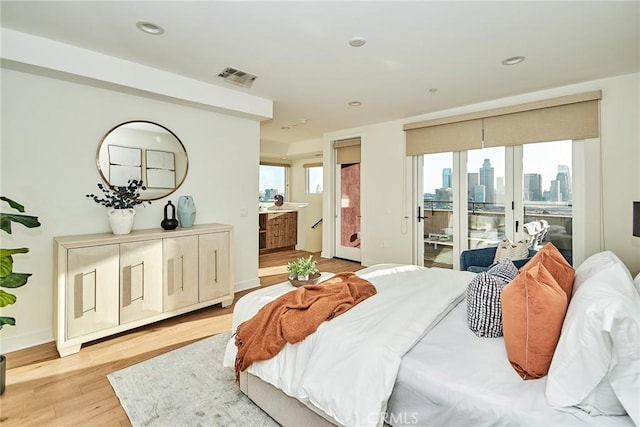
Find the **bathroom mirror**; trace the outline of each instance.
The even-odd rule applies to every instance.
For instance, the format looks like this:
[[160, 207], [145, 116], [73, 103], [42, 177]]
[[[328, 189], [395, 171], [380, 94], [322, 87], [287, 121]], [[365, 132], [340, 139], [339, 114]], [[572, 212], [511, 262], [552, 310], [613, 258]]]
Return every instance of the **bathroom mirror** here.
[[125, 186], [130, 179], [142, 180], [147, 189], [141, 192], [141, 200], [154, 200], [162, 198], [174, 192], [184, 182], [188, 169], [188, 157], [184, 146], [180, 140], [173, 132], [161, 125], [147, 121], [129, 121], [112, 128], [102, 139], [98, 147], [97, 156], [97, 167], [103, 179], [108, 185]]

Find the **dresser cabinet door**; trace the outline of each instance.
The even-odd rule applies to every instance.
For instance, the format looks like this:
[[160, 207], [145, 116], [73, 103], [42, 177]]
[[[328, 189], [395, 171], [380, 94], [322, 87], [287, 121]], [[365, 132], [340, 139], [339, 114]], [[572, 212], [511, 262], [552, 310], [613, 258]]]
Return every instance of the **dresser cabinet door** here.
[[228, 232], [203, 234], [199, 236], [199, 300], [200, 302], [230, 294], [230, 286], [229, 282], [230, 278], [229, 266], [230, 258], [229, 248], [230, 241]]
[[163, 311], [162, 296], [162, 249], [162, 240], [153, 240], [120, 244], [120, 320], [121, 324], [158, 314]]
[[164, 310], [167, 311], [184, 307], [198, 302], [198, 236], [187, 236], [185, 237], [169, 238], [163, 239], [163, 268]]
[[67, 253], [66, 291], [66, 339], [72, 338], [118, 325], [118, 294], [119, 244], [69, 249]]

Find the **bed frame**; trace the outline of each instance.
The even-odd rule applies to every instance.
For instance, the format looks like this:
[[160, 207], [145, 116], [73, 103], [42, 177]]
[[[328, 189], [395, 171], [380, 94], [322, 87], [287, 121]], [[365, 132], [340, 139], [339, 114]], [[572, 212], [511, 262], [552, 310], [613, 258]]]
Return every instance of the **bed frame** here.
[[272, 385], [245, 371], [240, 373], [239, 383], [240, 389], [247, 396], [259, 407], [284, 427], [296, 427], [304, 425], [310, 427], [331, 427], [339, 425], [332, 421], [325, 415], [320, 414], [319, 411], [304, 404], [298, 400], [287, 395]]

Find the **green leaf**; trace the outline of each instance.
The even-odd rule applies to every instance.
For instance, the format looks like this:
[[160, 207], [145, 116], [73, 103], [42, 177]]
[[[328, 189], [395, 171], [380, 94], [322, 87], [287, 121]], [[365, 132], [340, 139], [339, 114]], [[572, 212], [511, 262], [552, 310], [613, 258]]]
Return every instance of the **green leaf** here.
[[0, 213], [0, 228], [9, 234], [12, 234], [11, 228], [12, 222], [16, 222], [21, 224], [28, 228], [33, 228], [38, 227], [42, 224], [38, 221], [38, 217], [26, 215]]
[[12, 294], [0, 289], [0, 307], [6, 307], [6, 306], [14, 304], [16, 302], [17, 298], [16, 296]]
[[5, 277], [12, 273], [13, 260], [12, 255], [17, 254], [30, 252], [28, 248], [8, 249], [0, 248], [0, 277]]
[[14, 318], [10, 317], [6, 317], [0, 316], [0, 329], [1, 331], [2, 327], [6, 325], [15, 326], [16, 323]]
[[5, 277], [0, 277], [0, 287], [9, 288], [17, 288], [23, 286], [27, 283], [28, 279], [32, 274], [28, 273], [12, 273]]
[[11, 256], [6, 256], [8, 257], [0, 257], [0, 277], [4, 278], [5, 277], [12, 273], [13, 260]]
[[28, 253], [30, 249], [26, 248], [18, 248], [14, 249], [0, 248], [0, 256], [1, 258], [6, 257], [8, 257], [15, 254]]
[[19, 212], [23, 212], [25, 211], [24, 206], [4, 196], [0, 196], [0, 200], [2, 200], [8, 203], [10, 206], [12, 208], [19, 211]]

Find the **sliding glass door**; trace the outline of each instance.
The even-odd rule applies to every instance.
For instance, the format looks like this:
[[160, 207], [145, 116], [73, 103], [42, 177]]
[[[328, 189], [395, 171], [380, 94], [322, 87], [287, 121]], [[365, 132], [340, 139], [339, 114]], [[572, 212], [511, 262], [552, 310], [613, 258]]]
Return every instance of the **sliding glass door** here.
[[560, 250], [568, 261], [572, 260], [572, 213], [573, 188], [576, 184], [572, 172], [572, 141], [557, 141], [516, 146], [497, 147], [453, 153], [427, 154], [419, 157], [422, 163], [418, 170], [421, 180], [417, 218], [417, 233], [424, 244], [420, 251], [423, 265], [453, 268], [457, 267], [460, 254], [463, 250], [497, 245], [505, 236], [514, 241], [526, 239], [535, 247], [550, 241]]
[[454, 192], [454, 179], [453, 153], [437, 153], [422, 156], [423, 186], [421, 205], [418, 209], [418, 219], [422, 226], [423, 258], [423, 265], [428, 267], [437, 266], [435, 267], [453, 268], [455, 248], [454, 231], [454, 202], [453, 198]]
[[467, 248], [476, 248], [490, 246], [495, 246], [505, 237], [505, 201], [511, 202], [512, 198], [506, 194], [505, 166], [505, 147], [497, 147], [479, 150], [472, 150], [467, 152], [466, 172], [467, 192], [466, 196], [467, 204]]

